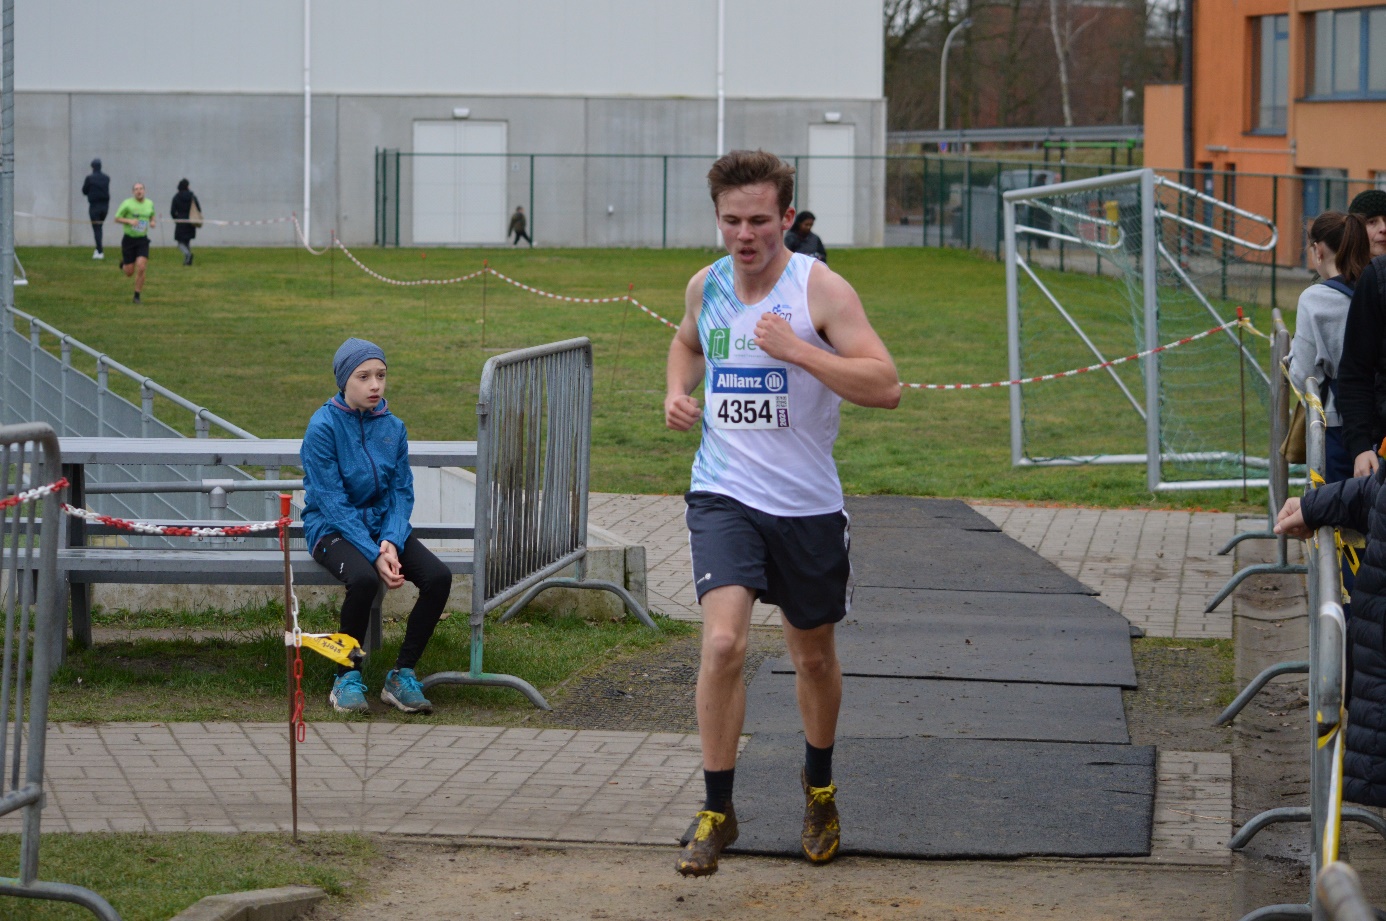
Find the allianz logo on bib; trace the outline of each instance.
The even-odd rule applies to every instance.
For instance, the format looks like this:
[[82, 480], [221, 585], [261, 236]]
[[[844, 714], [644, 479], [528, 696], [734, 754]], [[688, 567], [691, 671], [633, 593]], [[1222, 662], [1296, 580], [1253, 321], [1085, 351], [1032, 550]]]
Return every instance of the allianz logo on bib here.
[[713, 390], [723, 393], [783, 393], [786, 389], [786, 378], [782, 369], [772, 368], [732, 367], [723, 367], [715, 370]]

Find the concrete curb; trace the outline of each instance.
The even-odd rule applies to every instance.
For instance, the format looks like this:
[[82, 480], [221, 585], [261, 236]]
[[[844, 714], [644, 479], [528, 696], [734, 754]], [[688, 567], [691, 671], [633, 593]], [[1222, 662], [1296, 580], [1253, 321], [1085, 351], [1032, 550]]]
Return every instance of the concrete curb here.
[[283, 887], [207, 896], [177, 915], [171, 921], [290, 921], [326, 898], [326, 893], [318, 887], [304, 886], [287, 886]]

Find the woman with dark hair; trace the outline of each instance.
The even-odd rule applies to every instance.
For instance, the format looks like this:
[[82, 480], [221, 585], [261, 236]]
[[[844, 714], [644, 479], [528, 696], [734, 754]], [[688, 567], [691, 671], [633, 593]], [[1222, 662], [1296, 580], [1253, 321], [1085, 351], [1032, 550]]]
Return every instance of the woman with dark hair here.
[[797, 214], [784, 239], [785, 246], [792, 252], [809, 255], [825, 263], [828, 262], [823, 241], [812, 231], [816, 216], [810, 211], [804, 211]]
[[[184, 266], [190, 266], [193, 261], [193, 254], [190, 247], [191, 241], [196, 237], [197, 225], [201, 223], [201, 206], [196, 196], [190, 189], [189, 179], [183, 178], [178, 184], [178, 190], [173, 198], [169, 211], [170, 218], [175, 222], [174, 239], [184, 258]], [[191, 217], [195, 208], [197, 212], [196, 218]]]
[[1303, 291], [1298, 301], [1294, 336], [1291, 346], [1290, 377], [1296, 388], [1302, 391], [1306, 378], [1313, 376], [1320, 381], [1327, 428], [1327, 461], [1325, 475], [1328, 483], [1352, 477], [1353, 459], [1346, 448], [1338, 405], [1338, 366], [1342, 357], [1348, 312], [1355, 285], [1370, 260], [1370, 243], [1365, 223], [1358, 215], [1329, 210], [1319, 216], [1307, 227], [1309, 267], [1317, 273], [1320, 280]]

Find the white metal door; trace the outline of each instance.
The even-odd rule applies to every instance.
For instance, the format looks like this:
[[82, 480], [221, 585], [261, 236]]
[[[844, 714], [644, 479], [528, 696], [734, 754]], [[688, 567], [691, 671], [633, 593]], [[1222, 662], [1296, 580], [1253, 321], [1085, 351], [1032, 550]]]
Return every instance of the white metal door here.
[[850, 245], [854, 243], [855, 191], [855, 161], [851, 159], [816, 159], [822, 157], [851, 157], [855, 151], [855, 130], [853, 125], [824, 125], [809, 126], [809, 150], [808, 179], [806, 193], [800, 200], [801, 210], [811, 210], [815, 215], [814, 233], [818, 234], [826, 245]]
[[473, 244], [505, 242], [509, 216], [506, 204], [506, 175], [507, 127], [505, 122], [437, 121], [415, 121], [413, 153], [423, 155], [413, 157], [413, 242], [420, 244]]

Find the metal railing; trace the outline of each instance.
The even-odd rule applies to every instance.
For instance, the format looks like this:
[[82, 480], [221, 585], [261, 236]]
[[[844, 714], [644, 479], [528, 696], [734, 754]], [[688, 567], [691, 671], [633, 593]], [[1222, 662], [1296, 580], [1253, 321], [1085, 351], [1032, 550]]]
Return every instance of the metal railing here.
[[[1308, 806], [1270, 808], [1251, 819], [1230, 839], [1229, 849], [1241, 849], [1266, 826], [1290, 821], [1310, 824], [1311, 880], [1318, 881], [1320, 870], [1337, 861], [1342, 823], [1348, 820], [1368, 825], [1386, 838], [1386, 820], [1366, 809], [1342, 804], [1342, 782], [1345, 718], [1346, 637], [1337, 527], [1319, 527], [1306, 545], [1309, 622], [1309, 711], [1311, 715], [1309, 739], [1310, 770]], [[1322, 474], [1326, 467], [1326, 421], [1321, 404], [1319, 381], [1311, 376], [1305, 383], [1307, 487], [1310, 491], [1324, 483]], [[1243, 921], [1277, 918], [1326, 918], [1316, 887], [1312, 886], [1306, 903], [1265, 906], [1246, 915]]]
[[[133, 369], [30, 314], [10, 307], [0, 314], [0, 424], [34, 420], [45, 422], [61, 436], [180, 437], [184, 434], [156, 414], [156, 399], [190, 415], [194, 436], [207, 439], [215, 431], [220, 435], [253, 440], [256, 436]], [[118, 517], [199, 519], [218, 513], [199, 495], [169, 493], [158, 495], [146, 492], [136, 499], [109, 493], [92, 506], [98, 511]], [[195, 470], [162, 465], [130, 466], [102, 465], [87, 469], [89, 484], [134, 485], [151, 480], [252, 479], [245, 471], [229, 466], [206, 467]], [[228, 518], [246, 520], [277, 517], [273, 497], [253, 498], [245, 494], [235, 497], [225, 510]], [[127, 381], [138, 391], [138, 405], [112, 390], [112, 378]], [[162, 538], [130, 537], [132, 546], [172, 546]], [[78, 357], [90, 362], [94, 377], [73, 363]], [[266, 476], [277, 479], [278, 470], [268, 470]]]
[[[1290, 563], [1288, 557], [1288, 538], [1273, 531], [1277, 514], [1289, 495], [1289, 464], [1280, 449], [1288, 433], [1292, 403], [1287, 364], [1289, 359], [1291, 338], [1280, 311], [1272, 310], [1272, 328], [1270, 348], [1272, 373], [1269, 382], [1269, 427], [1268, 512], [1266, 529], [1235, 535], [1217, 554], [1226, 555], [1240, 542], [1251, 539], [1270, 539], [1276, 541], [1276, 560], [1271, 563], [1254, 564], [1240, 569], [1205, 607], [1205, 613], [1213, 612], [1248, 577], [1259, 574], [1302, 574], [1307, 571], [1304, 565]], [[1308, 672], [1308, 662], [1279, 663], [1265, 670], [1236, 698], [1219, 719], [1219, 725], [1230, 722], [1245, 704], [1270, 680], [1280, 674]]]
[[[486, 673], [483, 668], [485, 616], [491, 611], [514, 600], [504, 619], [514, 615], [543, 590], [552, 587], [605, 590], [617, 594], [630, 612], [653, 630], [658, 627], [625, 587], [586, 576], [592, 385], [592, 351], [589, 339], [579, 338], [510, 352], [488, 360], [482, 370], [477, 407], [478, 419], [473, 591], [470, 622], [472, 639], [468, 672], [436, 672], [423, 681], [424, 688], [443, 683], [503, 686], [522, 691], [538, 708], [549, 709], [546, 701], [532, 685], [517, 676]], [[577, 567], [574, 579], [557, 576], [569, 566]]]
[[[101, 895], [79, 886], [37, 880], [44, 792], [45, 747], [51, 674], [63, 641], [65, 603], [56, 570], [56, 551], [61, 539], [60, 489], [1, 509], [0, 532], [5, 582], [3, 651], [0, 655], [0, 815], [22, 810], [22, 830], [18, 878], [0, 877], [0, 895], [68, 902], [81, 905], [103, 921], [120, 921], [118, 914]], [[46, 423], [0, 426], [0, 498], [55, 484], [62, 475], [57, 435]], [[37, 578], [28, 576], [37, 567]]]

